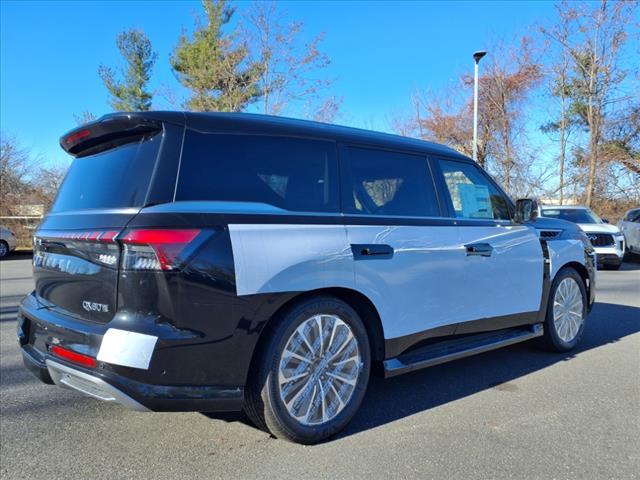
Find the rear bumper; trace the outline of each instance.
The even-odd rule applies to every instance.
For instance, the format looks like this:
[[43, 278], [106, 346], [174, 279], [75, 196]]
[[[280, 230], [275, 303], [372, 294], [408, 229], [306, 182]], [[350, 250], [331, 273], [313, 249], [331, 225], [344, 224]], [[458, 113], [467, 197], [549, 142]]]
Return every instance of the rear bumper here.
[[112, 385], [102, 379], [75, 369], [53, 360], [47, 359], [46, 364], [47, 371], [55, 384], [59, 386], [77, 390], [89, 396], [105, 401], [118, 403], [132, 409], [140, 411], [148, 411], [148, 409], [126, 394]]
[[18, 337], [22, 350], [24, 365], [43, 382], [73, 389], [100, 400], [117, 403], [136, 410], [145, 411], [185, 411], [230, 412], [242, 410], [245, 389], [241, 386], [162, 384], [140, 381], [145, 372], [134, 368], [113, 366], [99, 360], [95, 369], [83, 367], [52, 355], [47, 348], [50, 343], [60, 344], [95, 357], [95, 346], [100, 344], [108, 326], [69, 321], [60, 315], [44, 309], [38, 309], [34, 296], [28, 296], [21, 305], [18, 315]]

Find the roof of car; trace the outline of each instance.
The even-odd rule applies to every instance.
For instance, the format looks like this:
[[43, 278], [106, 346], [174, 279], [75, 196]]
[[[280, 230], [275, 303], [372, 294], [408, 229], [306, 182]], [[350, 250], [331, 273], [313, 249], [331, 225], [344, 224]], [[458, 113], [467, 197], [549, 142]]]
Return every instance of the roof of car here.
[[559, 206], [553, 205], [541, 205], [542, 210], [543, 209], [551, 209], [572, 210], [584, 210], [588, 209], [588, 207], [579, 205], [563, 205]]
[[427, 141], [385, 133], [306, 120], [260, 114], [242, 113], [216, 112], [151, 111], [153, 112], [126, 112], [109, 114], [100, 118], [98, 122], [120, 116], [134, 116], [184, 125], [193, 130], [211, 133], [216, 132], [220, 133], [225, 132], [282, 135], [286, 135], [327, 139], [357, 144], [371, 145], [441, 155], [471, 161], [468, 157], [446, 146]]

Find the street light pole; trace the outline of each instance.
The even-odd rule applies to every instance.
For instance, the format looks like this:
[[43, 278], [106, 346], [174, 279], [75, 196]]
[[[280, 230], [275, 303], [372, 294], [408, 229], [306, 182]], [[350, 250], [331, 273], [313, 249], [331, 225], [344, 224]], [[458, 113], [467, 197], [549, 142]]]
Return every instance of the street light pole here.
[[474, 161], [477, 161], [477, 133], [478, 91], [478, 66], [480, 59], [486, 55], [486, 51], [478, 51], [473, 54], [474, 62], [474, 102], [473, 125], [473, 157]]

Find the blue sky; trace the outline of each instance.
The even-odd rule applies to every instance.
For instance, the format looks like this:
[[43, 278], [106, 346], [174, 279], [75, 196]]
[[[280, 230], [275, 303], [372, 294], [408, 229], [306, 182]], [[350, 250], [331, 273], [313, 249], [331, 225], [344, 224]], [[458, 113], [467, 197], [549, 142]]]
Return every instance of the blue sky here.
[[[309, 38], [323, 31], [326, 36], [322, 49], [333, 61], [326, 75], [336, 78], [330, 92], [344, 98], [339, 123], [383, 130], [389, 129], [389, 117], [410, 108], [410, 95], [418, 89], [438, 90], [472, 68], [471, 54], [493, 40], [531, 33], [532, 24], [554, 18], [554, 3], [541, 1], [498, 2], [385, 2], [289, 1], [280, 5], [290, 18], [304, 22], [304, 35]], [[115, 36], [124, 29], [132, 27], [142, 28], [150, 38], [159, 55], [152, 84], [155, 89], [163, 85], [176, 89], [178, 85], [169, 67], [169, 57], [183, 28], [192, 29], [194, 16], [201, 13], [200, 2], [156, 1], [69, 2], [1, 1], [0, 126], [4, 132], [14, 135], [24, 147], [50, 161], [56, 162], [67, 158], [57, 144], [60, 135], [75, 126], [74, 115], [87, 110], [99, 115], [109, 111], [107, 94], [97, 74], [98, 64], [117, 65], [120, 60], [115, 44]], [[168, 104], [158, 97], [154, 108], [168, 108]], [[247, 3], [237, 2], [238, 12], [247, 7]]]

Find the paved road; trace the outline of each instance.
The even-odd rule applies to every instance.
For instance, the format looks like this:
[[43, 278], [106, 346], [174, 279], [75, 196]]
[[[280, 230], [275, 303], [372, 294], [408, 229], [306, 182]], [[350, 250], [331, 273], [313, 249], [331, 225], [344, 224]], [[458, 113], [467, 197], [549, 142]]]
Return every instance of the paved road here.
[[29, 260], [0, 261], [1, 286], [0, 355], [0, 475], [3, 479], [108, 478], [370, 478], [555, 478], [559, 479], [640, 478], [640, 265], [625, 264], [622, 271], [600, 273], [597, 302], [580, 349], [570, 355], [547, 354], [527, 345], [519, 345], [389, 380], [373, 379], [362, 410], [342, 436], [319, 446], [305, 447], [276, 440], [236, 419], [215, 419], [198, 413], [158, 414], [130, 412], [116, 405], [104, 404], [67, 390], [41, 384], [23, 368], [14, 335], [16, 306], [21, 296], [32, 288]]

